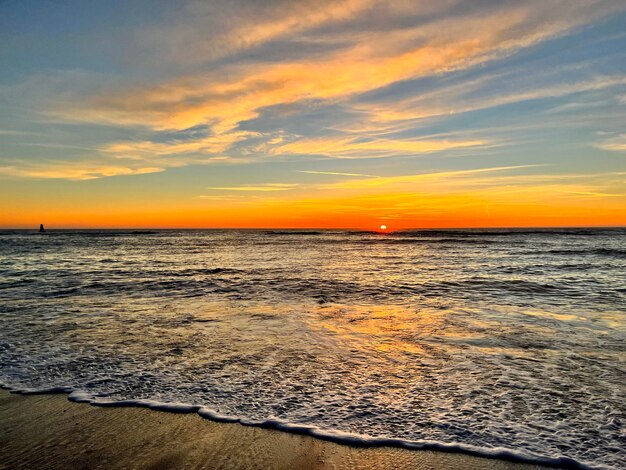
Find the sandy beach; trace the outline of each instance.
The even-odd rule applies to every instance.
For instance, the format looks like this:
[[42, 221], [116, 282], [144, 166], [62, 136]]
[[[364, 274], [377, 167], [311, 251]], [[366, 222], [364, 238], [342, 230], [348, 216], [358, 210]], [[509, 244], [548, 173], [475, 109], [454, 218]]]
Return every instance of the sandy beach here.
[[542, 467], [451, 453], [409, 450], [396, 448], [363, 448], [347, 446], [289, 433], [234, 424], [216, 423], [192, 414], [169, 413], [137, 408], [102, 408], [70, 402], [65, 395], [19, 395], [0, 390], [0, 468], [45, 468], [49, 469], [86, 468], [144, 468], [157, 469], [180, 468], [198, 468], [295, 469], [300, 468], [343, 469], [356, 468], [433, 469], [444, 468], [528, 470]]

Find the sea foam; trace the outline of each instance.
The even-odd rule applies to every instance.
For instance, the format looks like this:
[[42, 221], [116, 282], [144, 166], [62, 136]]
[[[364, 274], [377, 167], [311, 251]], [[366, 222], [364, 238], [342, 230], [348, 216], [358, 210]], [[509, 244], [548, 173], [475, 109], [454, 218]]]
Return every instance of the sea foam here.
[[156, 411], [187, 414], [196, 413], [201, 417], [212, 421], [224, 423], [236, 423], [246, 426], [252, 426], [311, 436], [316, 438], [341, 444], [362, 447], [396, 447], [414, 450], [426, 450], [457, 453], [489, 458], [561, 468], [584, 469], [601, 469], [606, 467], [594, 466], [565, 457], [545, 457], [522, 451], [496, 447], [485, 448], [461, 443], [450, 443], [427, 440], [408, 440], [395, 438], [375, 437], [330, 429], [324, 429], [314, 426], [305, 426], [278, 419], [254, 420], [233, 416], [223, 415], [208, 407], [174, 402], [169, 403], [152, 400], [115, 400], [94, 397], [83, 391], [73, 390], [69, 387], [56, 387], [44, 389], [16, 389], [0, 383], [0, 387], [11, 392], [25, 395], [42, 394], [57, 394], [66, 393], [69, 401], [88, 404], [99, 407], [130, 407], [145, 408]]

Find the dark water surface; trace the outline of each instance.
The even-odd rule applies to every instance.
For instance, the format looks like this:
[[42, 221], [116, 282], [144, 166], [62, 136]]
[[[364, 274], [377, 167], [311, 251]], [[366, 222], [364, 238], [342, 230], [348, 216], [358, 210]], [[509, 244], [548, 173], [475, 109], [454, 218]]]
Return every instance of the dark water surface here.
[[235, 418], [352, 441], [383, 438], [418, 447], [453, 445], [471, 452], [518, 457], [539, 462], [576, 462], [599, 467], [626, 468], [626, 229], [565, 230], [485, 230], [405, 232], [386, 235], [363, 232], [327, 231], [53, 231], [43, 234], [21, 231], [0, 231], [0, 383], [16, 389], [33, 390], [67, 387], [78, 398], [201, 405], [203, 414]]

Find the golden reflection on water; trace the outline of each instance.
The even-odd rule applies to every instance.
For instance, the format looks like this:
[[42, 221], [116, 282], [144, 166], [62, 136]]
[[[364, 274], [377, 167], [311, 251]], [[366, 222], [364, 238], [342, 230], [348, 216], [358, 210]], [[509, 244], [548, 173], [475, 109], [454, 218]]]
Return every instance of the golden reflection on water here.
[[415, 312], [404, 307], [392, 306], [344, 306], [331, 305], [314, 308], [310, 327], [319, 329], [338, 337], [338, 341], [349, 343], [352, 348], [374, 350], [392, 355], [413, 354], [426, 354], [426, 350], [419, 340], [431, 336], [443, 327], [442, 312]]
[[[557, 352], [546, 346], [536, 351], [536, 343], [529, 348], [525, 341], [527, 337], [554, 338], [554, 331], [568, 323], [576, 324], [586, 319], [580, 315], [526, 308], [502, 307], [490, 317], [489, 310], [435, 306], [328, 304], [284, 302], [276, 304], [225, 301], [187, 300], [156, 312], [134, 307], [130, 302], [127, 310], [115, 312], [116, 320], [108, 322], [106, 328], [99, 328], [90, 316], [73, 318], [73, 327], [60, 326], [58, 340], [89, 342], [115, 345], [118, 350], [130, 354], [150, 350], [163, 356], [157, 360], [168, 362], [191, 359], [195, 362], [212, 361], [215, 355], [261, 355], [289, 351], [294, 354], [321, 351], [331, 352], [339, 358], [368, 358], [369, 366], [402, 369], [405, 362], [412, 361], [413, 374], [419, 370], [419, 363], [432, 364], [454, 355], [462, 355], [471, 350], [486, 355], [529, 358]], [[608, 311], [601, 320], [608, 325], [618, 317]], [[62, 323], [66, 321], [62, 317], [55, 321]]]

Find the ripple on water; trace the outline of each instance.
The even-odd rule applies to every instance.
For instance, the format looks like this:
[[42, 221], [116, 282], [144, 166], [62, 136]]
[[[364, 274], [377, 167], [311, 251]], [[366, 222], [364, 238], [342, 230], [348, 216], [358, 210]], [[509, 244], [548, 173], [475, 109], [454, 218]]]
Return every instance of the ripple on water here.
[[623, 347], [625, 337], [626, 265], [620, 255], [626, 248], [622, 231], [433, 232], [386, 235], [347, 232], [163, 232], [149, 233], [59, 233], [45, 238], [14, 232], [0, 236], [0, 363], [0, 381], [19, 389], [73, 391], [74, 399], [122, 403], [195, 412], [208, 417], [256, 423], [350, 442], [370, 436], [382, 443], [413, 446], [450, 445], [469, 451], [530, 458], [572, 459], [592, 465], [620, 468], [626, 465], [623, 439], [626, 396]]

